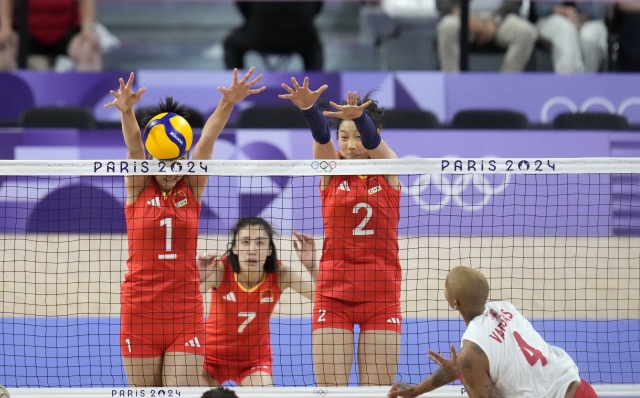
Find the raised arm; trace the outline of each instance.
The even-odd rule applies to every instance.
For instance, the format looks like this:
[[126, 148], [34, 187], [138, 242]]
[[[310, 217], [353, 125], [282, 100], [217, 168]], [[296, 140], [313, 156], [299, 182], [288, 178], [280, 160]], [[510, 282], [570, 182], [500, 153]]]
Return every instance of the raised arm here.
[[196, 259], [200, 274], [200, 285], [201, 293], [205, 293], [212, 288], [217, 288], [222, 281], [224, 274], [224, 267], [217, 254], [204, 253], [203, 255], [198, 255]]
[[398, 157], [395, 153], [380, 136], [380, 132], [376, 127], [372, 119], [363, 111], [373, 102], [370, 100], [358, 106], [358, 95], [356, 91], [348, 93], [347, 105], [339, 105], [333, 102], [329, 103], [337, 110], [322, 112], [326, 116], [333, 117], [345, 120], [353, 120], [360, 135], [360, 139], [362, 144], [372, 159], [394, 159]]
[[459, 353], [457, 360], [458, 366], [462, 374], [462, 381], [467, 391], [469, 398], [499, 398], [500, 396], [493, 383], [490, 376], [488, 359], [483, 349], [473, 342], [466, 340], [463, 347]]
[[279, 98], [291, 100], [294, 104], [300, 108], [310, 129], [314, 139], [313, 148], [313, 155], [314, 159], [338, 159], [338, 153], [332, 140], [329, 125], [327, 120], [322, 114], [318, 108], [316, 102], [319, 97], [328, 87], [326, 84], [314, 91], [309, 89], [309, 80], [306, 76], [301, 87], [293, 76], [291, 79], [293, 88], [290, 87], [283, 83], [282, 87], [289, 93], [280, 95]]
[[294, 241], [294, 248], [301, 262], [305, 269], [298, 267], [293, 267], [288, 264], [282, 264], [280, 268], [280, 285], [282, 292], [288, 287], [312, 301], [314, 298], [315, 286], [318, 276], [318, 265], [316, 259], [316, 251], [315, 242], [312, 236], [293, 231], [294, 235], [297, 241]]
[[[140, 129], [133, 110], [134, 105], [139, 101], [146, 89], [143, 87], [136, 92], [131, 89], [134, 81], [134, 74], [132, 71], [126, 84], [122, 78], [119, 79], [119, 87], [118, 91], [111, 90], [110, 92], [116, 99], [104, 105], [104, 108], [115, 107], [120, 111], [123, 135], [127, 149], [127, 159], [132, 159], [145, 160], [146, 156], [144, 147], [141, 137]], [[150, 177], [146, 176], [125, 176], [125, 182], [127, 193], [127, 204], [133, 203], [144, 189]]]
[[401, 397], [406, 398], [413, 398], [441, 387], [454, 381], [460, 376], [456, 362], [456, 354], [454, 346], [450, 345], [451, 358], [447, 361], [442, 355], [430, 350], [428, 357], [441, 367], [417, 385], [411, 385], [401, 382], [396, 382], [392, 387], [388, 394], [389, 398]]
[[[233, 75], [233, 83], [227, 88], [221, 86], [217, 89], [222, 93], [222, 97], [218, 105], [213, 113], [208, 119], [203, 128], [201, 136], [194, 149], [192, 160], [209, 160], [213, 157], [214, 146], [215, 142], [225, 127], [234, 106], [237, 102], [241, 101], [250, 95], [256, 94], [266, 90], [265, 86], [255, 89], [250, 89], [259, 82], [263, 75], [261, 74], [253, 80], [249, 81], [255, 69], [253, 66], [242, 79], [238, 81], [238, 70], [234, 68]], [[192, 176], [188, 182], [193, 193], [199, 202], [207, 182], [207, 175], [201, 176]]]

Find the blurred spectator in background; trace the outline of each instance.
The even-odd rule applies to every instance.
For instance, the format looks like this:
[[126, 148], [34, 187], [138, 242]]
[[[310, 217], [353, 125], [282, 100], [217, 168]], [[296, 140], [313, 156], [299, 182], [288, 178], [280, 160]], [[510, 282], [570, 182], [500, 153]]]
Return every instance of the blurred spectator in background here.
[[623, 3], [617, 3], [614, 7], [613, 19], [611, 23], [612, 30], [616, 34], [619, 46], [618, 53], [618, 70], [624, 72], [640, 72], [640, 2], [625, 2]]
[[[519, 15], [519, 11], [522, 5], [522, 1], [476, 0], [472, 0], [470, 4], [469, 30], [471, 42], [480, 47], [492, 44], [507, 49], [501, 70], [505, 72], [518, 72], [524, 69], [532, 53], [537, 37], [537, 30], [533, 24]], [[436, 28], [439, 59], [442, 71], [459, 71], [459, 60], [460, 48], [459, 44], [460, 26], [460, 11], [458, 1], [454, 0], [437, 0], [436, 5], [442, 17]]]
[[[94, 32], [95, 18], [95, 0], [28, 0], [28, 16], [29, 54], [43, 55], [47, 57], [49, 65], [57, 56], [64, 55], [70, 57], [79, 71], [101, 71], [102, 65], [99, 42]], [[17, 68], [18, 43], [19, 39], [15, 31], [19, 17], [16, 12], [18, 0], [0, 0], [0, 71], [12, 70]]]
[[606, 12], [606, 4], [586, 2], [575, 3], [571, 2], [559, 3], [555, 2], [533, 2], [534, 14], [538, 19], [537, 24], [541, 37], [551, 44], [552, 62], [555, 72], [566, 74], [588, 72], [597, 72], [606, 66], [608, 51], [608, 34], [604, 19]]
[[313, 21], [323, 6], [321, 1], [288, 1], [284, 2], [264, 1], [249, 1], [236, 3], [244, 17], [245, 23], [231, 32], [224, 42], [225, 64], [228, 69], [237, 68], [244, 69], [244, 56], [246, 52], [251, 50], [266, 54], [289, 54], [298, 53], [303, 57], [305, 70], [322, 70], [323, 64], [323, 47]]

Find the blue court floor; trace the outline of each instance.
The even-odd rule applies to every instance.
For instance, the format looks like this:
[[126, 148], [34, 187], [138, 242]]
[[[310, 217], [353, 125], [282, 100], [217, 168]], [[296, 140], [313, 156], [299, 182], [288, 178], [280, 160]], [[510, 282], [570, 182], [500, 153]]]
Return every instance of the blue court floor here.
[[[0, 383], [10, 388], [19, 387], [105, 387], [126, 385], [118, 341], [120, 318], [38, 317], [0, 319]], [[582, 378], [594, 384], [640, 384], [640, 320], [581, 320], [557, 319], [533, 322], [535, 327], [549, 343], [560, 346], [568, 352], [578, 364]], [[410, 383], [417, 383], [437, 368], [426, 356], [427, 349], [448, 353], [450, 342], [458, 348], [464, 325], [461, 320], [404, 319], [400, 364], [397, 379]], [[310, 318], [277, 318], [273, 317], [271, 326], [274, 355], [274, 381], [277, 386], [315, 386], [311, 352]], [[355, 368], [350, 382], [356, 386]]]

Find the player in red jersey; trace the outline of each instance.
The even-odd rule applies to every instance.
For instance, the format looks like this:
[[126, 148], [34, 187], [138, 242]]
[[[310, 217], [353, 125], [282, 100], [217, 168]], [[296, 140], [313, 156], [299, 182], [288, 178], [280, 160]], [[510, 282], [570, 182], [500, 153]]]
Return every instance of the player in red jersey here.
[[[391, 385], [397, 373], [402, 318], [400, 305], [401, 271], [397, 238], [399, 217], [400, 185], [398, 175], [343, 176], [330, 174], [321, 176], [320, 188], [325, 234], [312, 324], [313, 334], [314, 362], [317, 383], [322, 386], [347, 385], [351, 371], [354, 346], [354, 325], [359, 323], [358, 364], [360, 385]], [[367, 95], [361, 103], [356, 92], [348, 92], [348, 101], [341, 106], [331, 102], [336, 111], [323, 114], [337, 118], [337, 135], [339, 152], [335, 149], [327, 121], [314, 102], [328, 86], [324, 85], [315, 91], [309, 89], [307, 77], [302, 86], [292, 77], [293, 88], [281, 85], [288, 93], [279, 96], [284, 99], [289, 99], [302, 110], [314, 137], [313, 156], [320, 161], [319, 166], [333, 159], [390, 159], [398, 157], [380, 136], [382, 110]]]
[[[198, 230], [202, 194], [206, 186], [207, 176], [162, 176], [133, 175], [124, 177], [127, 195], [125, 208], [129, 243], [128, 271], [122, 284], [121, 311], [121, 350], [126, 373], [131, 386], [190, 386], [207, 385], [203, 371], [205, 332], [203, 303], [199, 288], [200, 281], [196, 258]], [[215, 141], [223, 129], [235, 104], [250, 95], [262, 92], [265, 88], [251, 89], [263, 75], [249, 82], [253, 69], [248, 72], [239, 82], [238, 71], [234, 70], [232, 85], [227, 88], [219, 87], [222, 97], [216, 109], [206, 123], [192, 156], [193, 160], [208, 160], [212, 158]], [[116, 98], [104, 107], [115, 106], [121, 113], [123, 135], [128, 149], [127, 159], [147, 159], [133, 107], [138, 102], [145, 90], [141, 87], [136, 93], [132, 89], [135, 74], [131, 73], [127, 84], [121, 78], [119, 91], [110, 93]], [[155, 113], [172, 112], [179, 114], [184, 111], [169, 97]], [[146, 119], [156, 116], [150, 114]]]
[[222, 258], [208, 254], [199, 259], [203, 293], [213, 288], [211, 308], [207, 321], [205, 368], [210, 376], [210, 385], [217, 386], [229, 379], [242, 386], [272, 386], [272, 353], [270, 341], [270, 318], [282, 294], [288, 287], [312, 301], [317, 272], [315, 257], [315, 246], [313, 237], [294, 232], [294, 247], [305, 269], [289, 264], [279, 262], [270, 224], [262, 218], [246, 217], [240, 219], [233, 229], [233, 236], [230, 248]]

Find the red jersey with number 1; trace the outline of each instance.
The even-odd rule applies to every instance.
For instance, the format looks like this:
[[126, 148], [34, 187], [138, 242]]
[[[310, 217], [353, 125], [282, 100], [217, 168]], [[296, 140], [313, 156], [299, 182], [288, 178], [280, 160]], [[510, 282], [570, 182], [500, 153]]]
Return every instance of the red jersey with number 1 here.
[[281, 294], [278, 278], [279, 272], [264, 273], [261, 281], [251, 289], [247, 289], [238, 282], [237, 275], [227, 261], [227, 257], [223, 257], [221, 261], [224, 265], [224, 275], [222, 281], [217, 289], [212, 289], [210, 312], [206, 322], [206, 363], [217, 364], [239, 363], [260, 365], [272, 363], [272, 351], [270, 341], [270, 318], [280, 298]]
[[401, 283], [401, 268], [399, 260], [398, 234], [400, 191], [392, 187], [383, 176], [334, 176], [329, 184], [321, 193], [325, 236], [316, 292], [320, 295], [353, 302], [395, 302], [400, 299]]
[[135, 202], [125, 208], [128, 236], [129, 257], [127, 261], [128, 270], [122, 285], [122, 311], [146, 317], [161, 318], [180, 318], [204, 313], [203, 302], [199, 286], [199, 272], [196, 262], [196, 254], [198, 234], [198, 225], [201, 206], [195, 198], [184, 179], [180, 179], [172, 191], [165, 195], [159, 188], [153, 177]]

